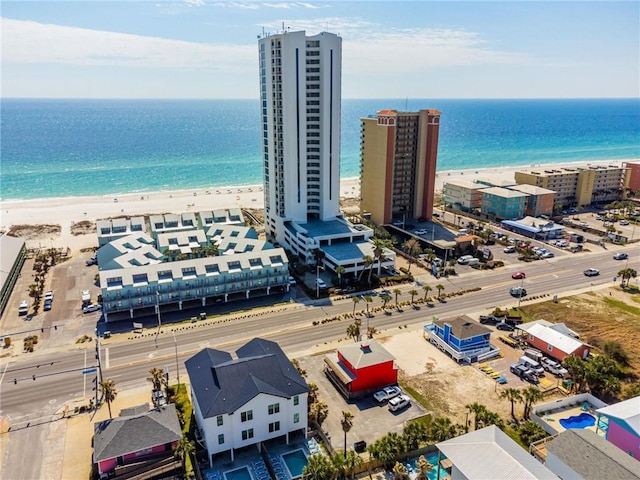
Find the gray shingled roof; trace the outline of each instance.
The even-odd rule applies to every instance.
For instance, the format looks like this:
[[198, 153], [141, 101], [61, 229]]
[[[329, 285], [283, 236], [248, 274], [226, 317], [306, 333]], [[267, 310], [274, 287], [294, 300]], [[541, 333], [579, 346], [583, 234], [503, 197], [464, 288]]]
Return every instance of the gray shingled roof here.
[[480, 335], [490, 334], [491, 330], [475, 321], [467, 315], [462, 315], [457, 317], [440, 320], [435, 320], [433, 323], [437, 325], [441, 328], [446, 324], [451, 325], [452, 333], [456, 338], [461, 339], [471, 338]]
[[570, 429], [563, 432], [547, 444], [547, 451], [553, 454], [566, 465], [586, 480], [599, 480], [603, 479], [612, 480], [626, 480], [640, 477], [640, 462], [592, 431], [583, 429]]
[[174, 404], [167, 405], [141, 414], [117, 417], [113, 419], [100, 422], [94, 424], [94, 462], [118, 457], [126, 454], [177, 441], [182, 437], [182, 433]]
[[236, 351], [237, 359], [233, 359], [229, 353], [211, 349], [204, 349], [189, 359], [185, 363], [195, 397], [204, 418], [232, 413], [261, 393], [286, 398], [309, 392], [309, 388], [304, 380], [293, 366], [277, 343], [261, 339], [255, 338]]

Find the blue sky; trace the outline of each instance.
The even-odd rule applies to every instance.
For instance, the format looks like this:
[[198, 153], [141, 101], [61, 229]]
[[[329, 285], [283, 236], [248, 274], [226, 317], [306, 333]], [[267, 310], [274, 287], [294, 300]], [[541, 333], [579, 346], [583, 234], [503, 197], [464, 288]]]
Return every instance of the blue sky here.
[[468, 2], [390, 1], [279, 2], [178, 0], [134, 1], [12, 1], [2, 0], [1, 97], [122, 98], [258, 98], [257, 38], [262, 32], [275, 33], [283, 28], [306, 30], [309, 35], [326, 30], [343, 37], [343, 98], [501, 98], [640, 97], [640, 2], [472, 1]]

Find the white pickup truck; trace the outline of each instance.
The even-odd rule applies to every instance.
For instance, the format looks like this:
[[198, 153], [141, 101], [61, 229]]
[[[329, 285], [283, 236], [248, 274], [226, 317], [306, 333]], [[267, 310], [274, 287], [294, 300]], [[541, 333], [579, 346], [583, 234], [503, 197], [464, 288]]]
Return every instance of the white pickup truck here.
[[377, 392], [373, 395], [375, 400], [380, 403], [382, 403], [400, 395], [402, 393], [399, 387], [395, 386], [388, 386], [390, 387], [385, 387], [381, 390]]
[[82, 305], [84, 306], [88, 305], [91, 301], [91, 295], [89, 290], [83, 290], [82, 293]]
[[546, 357], [541, 359], [540, 364], [542, 365], [543, 369], [554, 375], [558, 377], [563, 377], [568, 374], [568, 371], [559, 363]]

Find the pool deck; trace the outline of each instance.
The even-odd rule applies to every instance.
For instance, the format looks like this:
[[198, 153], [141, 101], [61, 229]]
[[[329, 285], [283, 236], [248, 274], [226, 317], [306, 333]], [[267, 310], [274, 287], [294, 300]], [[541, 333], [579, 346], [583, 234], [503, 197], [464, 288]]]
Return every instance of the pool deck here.
[[[540, 418], [546, 423], [559, 433], [563, 433], [566, 429], [560, 424], [559, 420], [568, 418], [573, 416], [577, 416], [583, 413], [587, 413], [593, 416], [596, 420], [596, 424], [592, 426], [583, 428], [586, 430], [590, 430], [596, 433], [598, 416], [594, 411], [592, 405], [589, 410], [583, 410], [581, 405], [577, 406], [574, 406], [562, 409], [557, 409], [553, 411], [543, 412], [545, 413], [540, 412]], [[603, 430], [600, 428], [598, 434]]]

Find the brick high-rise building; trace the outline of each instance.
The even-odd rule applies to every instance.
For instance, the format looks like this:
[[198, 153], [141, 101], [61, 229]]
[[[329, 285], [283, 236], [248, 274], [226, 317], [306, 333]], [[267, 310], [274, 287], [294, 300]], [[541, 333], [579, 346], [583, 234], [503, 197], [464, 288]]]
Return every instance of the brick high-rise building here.
[[440, 117], [440, 111], [432, 109], [425, 109], [417, 112], [399, 112], [395, 110], [381, 110], [374, 116], [361, 119], [362, 127], [361, 158], [361, 212], [370, 214], [373, 224], [389, 223], [393, 220], [424, 219], [431, 219], [433, 210]]

